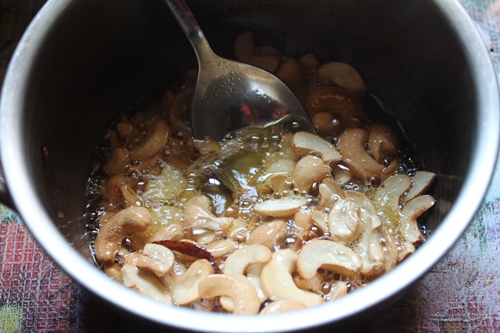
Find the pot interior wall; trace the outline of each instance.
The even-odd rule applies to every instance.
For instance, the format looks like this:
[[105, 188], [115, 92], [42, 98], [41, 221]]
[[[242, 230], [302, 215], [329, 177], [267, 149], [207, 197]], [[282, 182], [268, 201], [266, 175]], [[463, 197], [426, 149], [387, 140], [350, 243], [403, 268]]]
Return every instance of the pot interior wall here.
[[[428, 224], [433, 229], [446, 212], [445, 203], [453, 202], [469, 166], [477, 126], [474, 111], [476, 98], [468, 65], [459, 40], [429, 1], [374, 1], [348, 0], [286, 1], [226, 0], [210, 1], [194, 0], [189, 2], [215, 51], [223, 56], [232, 57], [233, 40], [242, 29], [253, 29], [258, 43], [274, 45], [288, 56], [297, 56], [312, 50], [322, 61], [335, 60], [347, 62], [359, 70], [373, 93], [384, 103], [416, 147], [417, 158], [425, 161], [425, 167], [440, 176], [432, 192], [442, 206], [428, 217]], [[29, 80], [23, 116], [27, 134], [25, 146], [29, 151], [27, 163], [33, 170], [33, 180], [45, 205], [65, 236], [87, 257], [89, 250], [83, 237], [85, 221], [82, 217], [85, 203], [83, 196], [86, 181], [90, 172], [93, 148], [117, 115], [147, 90], [195, 65], [194, 53], [161, 0], [75, 0], [66, 8], [63, 16], [57, 20], [37, 54]], [[42, 145], [48, 154], [43, 158]]]

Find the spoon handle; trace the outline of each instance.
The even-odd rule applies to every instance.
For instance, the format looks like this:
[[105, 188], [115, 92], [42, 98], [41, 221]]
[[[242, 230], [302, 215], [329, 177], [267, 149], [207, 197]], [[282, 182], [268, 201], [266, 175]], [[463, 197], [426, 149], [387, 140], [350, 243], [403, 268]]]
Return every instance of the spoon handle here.
[[211, 49], [197, 21], [185, 0], [165, 0], [166, 3], [171, 12], [179, 24], [181, 28], [191, 43], [195, 51], [200, 63], [204, 63], [208, 57], [213, 58], [215, 55]]

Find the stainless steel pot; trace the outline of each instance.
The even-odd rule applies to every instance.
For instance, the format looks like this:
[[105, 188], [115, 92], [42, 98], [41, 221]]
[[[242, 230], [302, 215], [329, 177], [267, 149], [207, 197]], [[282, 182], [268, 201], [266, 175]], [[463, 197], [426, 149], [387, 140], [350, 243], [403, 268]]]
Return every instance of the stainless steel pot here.
[[64, 270], [91, 291], [120, 308], [160, 325], [199, 331], [289, 331], [328, 325], [345, 327], [362, 315], [369, 316], [383, 310], [435, 264], [452, 246], [469, 224], [481, 202], [494, 169], [499, 141], [499, 101], [495, 76], [487, 51], [474, 25], [457, 2], [450, 0], [309, 0], [191, 0], [190, 4], [215, 51], [230, 58], [234, 38], [241, 29], [252, 29], [261, 43], [275, 45], [291, 57], [312, 50], [324, 61], [335, 59], [350, 63], [360, 71], [373, 91], [403, 127], [416, 146], [420, 158], [426, 160], [426, 168], [439, 174], [433, 190], [437, 203], [426, 224], [433, 232], [429, 240], [393, 271], [364, 288], [334, 302], [298, 312], [273, 316], [247, 317], [202, 313], [174, 307], [166, 307], [112, 281], [93, 264], [85, 236], [84, 189], [90, 166], [93, 148], [116, 115], [151, 87], [195, 64], [195, 57], [189, 45], [161, 0], [53, 0], [48, 2], [30, 26], [18, 47], [8, 70], [1, 97], [0, 131], [1, 159], [8, 189], [1, 189], [3, 203], [11, 202], [40, 244]]

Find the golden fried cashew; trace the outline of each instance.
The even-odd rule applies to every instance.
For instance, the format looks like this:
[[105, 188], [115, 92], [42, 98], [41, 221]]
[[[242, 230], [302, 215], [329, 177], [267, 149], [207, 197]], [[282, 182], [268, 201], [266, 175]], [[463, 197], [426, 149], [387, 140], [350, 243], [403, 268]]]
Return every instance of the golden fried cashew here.
[[348, 247], [336, 242], [328, 240], [314, 239], [304, 245], [298, 256], [297, 269], [300, 275], [304, 278], [311, 278], [315, 276], [319, 268], [323, 268], [330, 271], [349, 277], [354, 276], [361, 268], [361, 261], [358, 255]]
[[[215, 236], [216, 231], [227, 230], [232, 225], [234, 218], [218, 217], [212, 214], [210, 199], [202, 194], [194, 197], [187, 202], [183, 213], [184, 223], [185, 226], [192, 231], [193, 235], [197, 238], [198, 242], [205, 244], [211, 242]], [[208, 234], [214, 236], [212, 237], [201, 237], [208, 233]]]
[[399, 164], [397, 158], [393, 159], [390, 165], [386, 167], [385, 165], [379, 163], [366, 151], [365, 147], [368, 137], [368, 131], [362, 128], [348, 128], [339, 136], [339, 150], [343, 160], [353, 174], [359, 178], [367, 180], [386, 177], [392, 174], [396, 171]]
[[411, 177], [402, 174], [398, 174], [388, 178], [379, 186], [374, 195], [373, 202], [387, 225], [392, 228], [396, 228], [397, 225], [400, 218], [400, 198], [407, 190], [411, 185]]
[[292, 178], [294, 186], [299, 192], [309, 192], [313, 184], [322, 181], [324, 178], [331, 177], [331, 168], [323, 162], [321, 158], [312, 155], [308, 155], [299, 160], [294, 169], [292, 174]]
[[124, 261], [127, 264], [132, 264], [142, 270], [147, 271], [152, 273], [158, 277], [164, 277], [172, 269], [175, 258], [173, 252], [169, 249], [163, 246], [155, 244], [146, 244], [144, 248], [142, 253], [136, 252], [132, 253], [129, 255], [125, 256]]
[[175, 304], [182, 305], [195, 301], [202, 297], [199, 292], [198, 288], [200, 283], [214, 272], [212, 266], [208, 260], [204, 259], [198, 259], [191, 264], [187, 270], [181, 275], [176, 275], [171, 273], [162, 278], [162, 282], [167, 286], [172, 296], [172, 299]]
[[345, 194], [347, 198], [354, 201], [359, 207], [358, 213], [360, 218], [363, 223], [363, 230], [358, 240], [357, 246], [355, 250], [358, 254], [361, 260], [362, 267], [360, 272], [368, 277], [380, 274], [386, 268], [386, 259], [382, 243], [383, 234], [382, 233], [382, 224], [375, 208], [371, 201], [362, 193], [350, 190], [346, 190]]
[[287, 299], [300, 302], [307, 306], [313, 306], [323, 303], [323, 298], [318, 294], [300, 289], [295, 284], [291, 274], [295, 269], [298, 257], [297, 253], [289, 249], [274, 251], [271, 261], [266, 264], [262, 269], [261, 276], [261, 282], [263, 289], [270, 297], [270, 299], [275, 301]]
[[137, 291], [144, 295], [161, 302], [172, 304], [172, 297], [168, 294], [168, 290], [166, 286], [162, 284], [158, 278], [152, 274], [141, 270], [132, 264], [126, 264], [122, 267], [121, 271], [123, 278], [123, 284], [128, 287]]
[[371, 154], [377, 162], [383, 164], [385, 159], [391, 159], [397, 156], [399, 149], [399, 145], [397, 137], [395, 133], [388, 127], [381, 124], [375, 123], [370, 125], [368, 129], [368, 148]]
[[329, 136], [336, 132], [339, 126], [338, 121], [332, 113], [326, 112], [318, 112], [312, 116], [312, 122], [315, 127], [319, 135], [325, 136]]
[[287, 312], [294, 311], [307, 308], [307, 306], [300, 302], [286, 299], [287, 300], [281, 300], [275, 301], [270, 303], [260, 311], [260, 314], [263, 315], [275, 314]]
[[412, 243], [416, 243], [422, 241], [423, 237], [417, 224], [417, 218], [429, 209], [435, 204], [435, 200], [432, 196], [428, 195], [420, 195], [407, 202], [403, 208], [401, 212], [401, 218], [399, 223], [398, 228], [402, 236], [408, 241]]
[[250, 234], [248, 240], [248, 244], [259, 244], [264, 246], [272, 251], [283, 241], [286, 235], [286, 221], [278, 219], [271, 222], [265, 222], [255, 228]]
[[292, 183], [290, 177], [295, 167], [296, 163], [294, 160], [288, 159], [281, 159], [271, 164], [265, 171], [263, 176], [266, 180], [266, 182], [269, 182], [272, 190], [275, 192], [280, 193], [286, 190], [291, 189]]
[[100, 227], [99, 233], [94, 241], [96, 256], [101, 263], [114, 263], [116, 252], [121, 248], [122, 242], [125, 237], [135, 233], [144, 231], [152, 225], [151, 216], [148, 210], [142, 207], [130, 207], [120, 211], [112, 216], [104, 223]]
[[307, 132], [299, 132], [294, 134], [292, 142], [292, 147], [295, 153], [300, 156], [304, 156], [310, 154], [316, 154], [321, 157], [321, 158], [325, 164], [330, 165], [335, 164], [342, 160], [342, 157], [333, 144], [329, 142], [321, 137]]
[[162, 151], [165, 147], [168, 142], [170, 135], [170, 128], [166, 121], [159, 118], [152, 123], [148, 129], [146, 136], [139, 144], [133, 146], [130, 150], [130, 157], [132, 161], [142, 160], [146, 159]]
[[317, 208], [318, 210], [323, 211], [326, 209], [330, 209], [339, 200], [344, 197], [343, 191], [335, 180], [331, 178], [324, 178], [319, 187], [319, 193], [320, 199]]
[[295, 225], [303, 230], [308, 230], [313, 226], [314, 222], [311, 216], [312, 212], [309, 210], [305, 210], [307, 211], [300, 211], [295, 213], [293, 219]]
[[412, 184], [410, 188], [407, 192], [402, 199], [403, 202], [407, 202], [415, 197], [424, 193], [430, 186], [436, 178], [436, 174], [432, 172], [426, 171], [417, 171], [412, 178]]
[[303, 278], [299, 275], [298, 274], [293, 276], [295, 284], [301, 289], [316, 292], [320, 291], [324, 280], [322, 276], [318, 273], [316, 273], [313, 277], [309, 278]]
[[268, 71], [272, 73], [276, 72], [280, 65], [280, 58], [275, 55], [261, 56], [255, 55], [254, 50], [254, 39], [252, 31], [244, 31], [235, 39], [234, 51], [236, 59], [239, 61], [259, 67]]
[[233, 314], [256, 314], [259, 312], [260, 304], [256, 291], [252, 283], [244, 276], [240, 274], [213, 274], [203, 279], [198, 286], [199, 294], [201, 298], [213, 298], [219, 296], [226, 296], [232, 298], [234, 306]]
[[254, 205], [254, 211], [258, 214], [270, 216], [275, 217], [284, 217], [292, 215], [298, 211], [299, 211], [301, 207], [307, 204], [307, 200], [305, 197], [295, 196], [290, 196], [288, 197], [284, 197], [280, 199], [271, 199], [258, 203]]
[[363, 224], [358, 214], [359, 210], [359, 206], [351, 200], [343, 199], [336, 202], [331, 209], [328, 218], [328, 226], [332, 239], [333, 240], [342, 244], [346, 245], [358, 238], [363, 228]]
[[333, 115], [338, 126], [332, 131], [331, 135], [339, 135], [344, 129], [352, 127], [358, 127], [363, 125], [365, 118], [365, 114], [361, 105], [355, 97], [345, 90], [337, 87], [329, 86], [314, 88], [307, 96], [304, 105], [309, 114], [313, 116], [321, 112], [327, 112]]
[[[228, 275], [236, 274], [245, 275], [254, 286], [255, 288], [260, 302], [264, 302], [268, 297], [261, 288], [260, 274], [263, 263], [264, 264], [271, 260], [272, 254], [271, 250], [265, 246], [257, 244], [252, 245], [244, 246], [231, 254], [226, 260], [223, 270], [224, 274], [230, 274]], [[232, 312], [234, 308], [233, 300], [224, 295], [220, 300], [223, 307], [227, 310]]]
[[299, 58], [299, 62], [304, 72], [310, 75], [312, 74], [316, 74], [317, 71], [320, 65], [320, 61], [319, 60], [315, 54], [310, 52], [305, 54]]
[[130, 155], [127, 149], [122, 147], [118, 147], [112, 150], [110, 157], [107, 162], [103, 165], [103, 169], [105, 173], [109, 176], [116, 175], [114, 174], [124, 173], [129, 167], [131, 162]]
[[231, 253], [235, 250], [236, 246], [234, 242], [230, 240], [226, 239], [227, 240], [218, 240], [205, 245], [204, 246], [207, 251], [215, 258], [218, 258], [223, 257]]
[[298, 61], [292, 58], [290, 58], [283, 62], [283, 63], [277, 71], [276, 76], [284, 82], [288, 87], [292, 88], [300, 84], [303, 74], [302, 69]]
[[317, 75], [320, 80], [326, 83], [331, 83], [350, 92], [355, 96], [359, 98], [364, 96], [365, 92], [365, 84], [363, 79], [359, 73], [350, 65], [342, 62], [329, 62], [320, 66], [317, 71]]

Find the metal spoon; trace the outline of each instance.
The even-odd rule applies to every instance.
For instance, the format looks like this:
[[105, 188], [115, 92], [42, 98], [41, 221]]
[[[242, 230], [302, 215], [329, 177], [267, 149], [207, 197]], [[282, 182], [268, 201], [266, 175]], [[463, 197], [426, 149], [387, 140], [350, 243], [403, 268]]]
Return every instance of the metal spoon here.
[[269, 72], [253, 66], [225, 59], [218, 56], [213, 52], [190, 9], [184, 0], [165, 0], [170, 10], [194, 48], [198, 61], [199, 66], [197, 82], [192, 102], [191, 114], [193, 134], [195, 138], [203, 139], [209, 137], [218, 141], [229, 133], [247, 126], [263, 124], [274, 121], [288, 114], [296, 116], [290, 118], [300, 130], [312, 131], [313, 127], [307, 114], [296, 97], [285, 84]]

